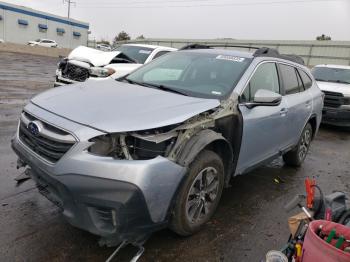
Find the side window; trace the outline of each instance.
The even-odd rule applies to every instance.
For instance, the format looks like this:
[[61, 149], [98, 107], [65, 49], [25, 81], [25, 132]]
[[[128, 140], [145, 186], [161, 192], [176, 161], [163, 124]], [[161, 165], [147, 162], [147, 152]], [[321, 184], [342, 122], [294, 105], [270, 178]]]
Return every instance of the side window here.
[[281, 73], [281, 74], [283, 81], [285, 92], [286, 95], [298, 93], [302, 90], [303, 90], [302, 84], [299, 78], [299, 80], [298, 81], [298, 76], [295, 68], [291, 66], [280, 64], [279, 66]]
[[312, 85], [312, 79], [302, 70], [298, 69], [298, 71], [300, 75], [304, 85], [305, 90], [311, 87]]
[[254, 101], [253, 100], [256, 92], [260, 89], [268, 90], [276, 93], [280, 93], [279, 79], [275, 63], [265, 63], [261, 65], [260, 65], [255, 72], [246, 88], [242, 94], [241, 99], [242, 102]]
[[297, 78], [298, 82], [299, 92], [301, 92], [305, 91], [302, 80], [299, 74], [297, 69], [295, 67], [295, 71]]
[[160, 52], [156, 53], [152, 60], [153, 60], [161, 56], [170, 52], [171, 51], [158, 51]]

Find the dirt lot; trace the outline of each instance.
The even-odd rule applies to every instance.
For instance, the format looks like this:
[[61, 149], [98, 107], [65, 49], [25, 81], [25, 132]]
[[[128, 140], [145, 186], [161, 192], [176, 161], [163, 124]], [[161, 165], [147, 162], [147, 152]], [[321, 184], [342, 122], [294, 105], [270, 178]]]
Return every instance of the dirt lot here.
[[[336, 189], [350, 193], [350, 131], [328, 127], [322, 127], [302, 168], [296, 169], [285, 167], [280, 159], [247, 175], [233, 179], [231, 188], [225, 190], [221, 202], [214, 218], [200, 233], [188, 238], [180, 238], [167, 229], [153, 235], [145, 245], [146, 252], [140, 261], [259, 261], [269, 249], [279, 249], [288, 239], [287, 216], [282, 206], [297, 193], [304, 193], [303, 180], [308, 176], [314, 176], [327, 194]], [[104, 261], [114, 250], [113, 248], [99, 247], [97, 237], [72, 227], [64, 221], [55, 207], [37, 192], [31, 180], [16, 188], [14, 178], [22, 172], [16, 169], [16, 157], [10, 148], [10, 140], [15, 131], [20, 111], [28, 99], [37, 93], [53, 86], [53, 75], [56, 67], [57, 59], [53, 58], [0, 52], [0, 211], [0, 261]], [[120, 254], [120, 261], [126, 261], [133, 250], [127, 249]], [[278, 175], [286, 182], [277, 184], [272, 181]]]

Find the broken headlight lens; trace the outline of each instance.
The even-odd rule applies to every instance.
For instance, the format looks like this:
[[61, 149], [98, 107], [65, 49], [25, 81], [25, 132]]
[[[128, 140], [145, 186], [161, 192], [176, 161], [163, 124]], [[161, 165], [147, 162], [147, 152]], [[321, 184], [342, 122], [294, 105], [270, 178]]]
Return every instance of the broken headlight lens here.
[[66, 67], [67, 63], [67, 60], [69, 59], [65, 58], [61, 60], [60, 60], [57, 65], [58, 69], [62, 70]]
[[94, 77], [107, 77], [115, 73], [116, 71], [114, 69], [110, 68], [95, 67], [91, 67], [89, 70], [89, 74]]
[[176, 135], [162, 136], [160, 140], [157, 134], [153, 135], [149, 135], [145, 136], [134, 133], [136, 134], [113, 134], [101, 136], [94, 138], [89, 141], [94, 143], [87, 149], [90, 153], [101, 156], [109, 156], [117, 159], [140, 160], [145, 160], [154, 158], [158, 156], [167, 156], [172, 146], [176, 141]]

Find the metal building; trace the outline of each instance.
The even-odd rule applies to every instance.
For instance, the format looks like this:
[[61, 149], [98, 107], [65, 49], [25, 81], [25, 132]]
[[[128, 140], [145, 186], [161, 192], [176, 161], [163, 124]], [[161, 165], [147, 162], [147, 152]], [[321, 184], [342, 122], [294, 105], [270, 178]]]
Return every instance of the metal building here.
[[58, 43], [59, 47], [72, 48], [82, 45], [87, 45], [88, 37], [89, 24], [84, 22], [66, 18], [24, 7], [10, 4], [0, 1], [0, 39], [2, 39], [6, 42], [10, 42], [22, 44], [27, 44], [28, 41], [44, 38], [54, 40]]
[[[319, 64], [327, 64], [350, 65], [350, 41], [315, 41], [278, 40], [245, 40], [223, 39], [178, 39], [163, 39], [159, 38], [155, 39], [149, 39], [139, 39], [119, 42], [121, 43], [118, 44], [129, 43], [150, 44], [167, 46], [179, 48], [191, 43], [231, 45], [238, 45], [258, 47], [268, 47], [277, 49], [281, 54], [295, 54], [300, 56], [304, 59], [305, 65], [312, 66]], [[234, 48], [226, 47], [229, 49], [248, 50], [246, 49]]]

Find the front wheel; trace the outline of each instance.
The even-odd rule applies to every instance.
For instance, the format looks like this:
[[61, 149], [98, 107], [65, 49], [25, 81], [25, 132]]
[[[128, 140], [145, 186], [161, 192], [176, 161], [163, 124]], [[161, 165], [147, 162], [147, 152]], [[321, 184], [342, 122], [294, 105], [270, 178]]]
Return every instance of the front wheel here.
[[186, 236], [190, 235], [200, 230], [200, 229], [213, 215], [217, 207], [223, 190], [224, 180], [224, 166], [222, 160], [214, 151], [204, 150], [197, 156], [190, 166], [188, 174], [177, 197], [173, 214], [170, 223], [170, 228], [179, 235]]
[[312, 138], [313, 132], [312, 128], [309, 122], [307, 124], [304, 129], [300, 138], [298, 144], [295, 148], [283, 155], [283, 159], [286, 164], [292, 166], [298, 167], [301, 166], [304, 161], [309, 150]]

